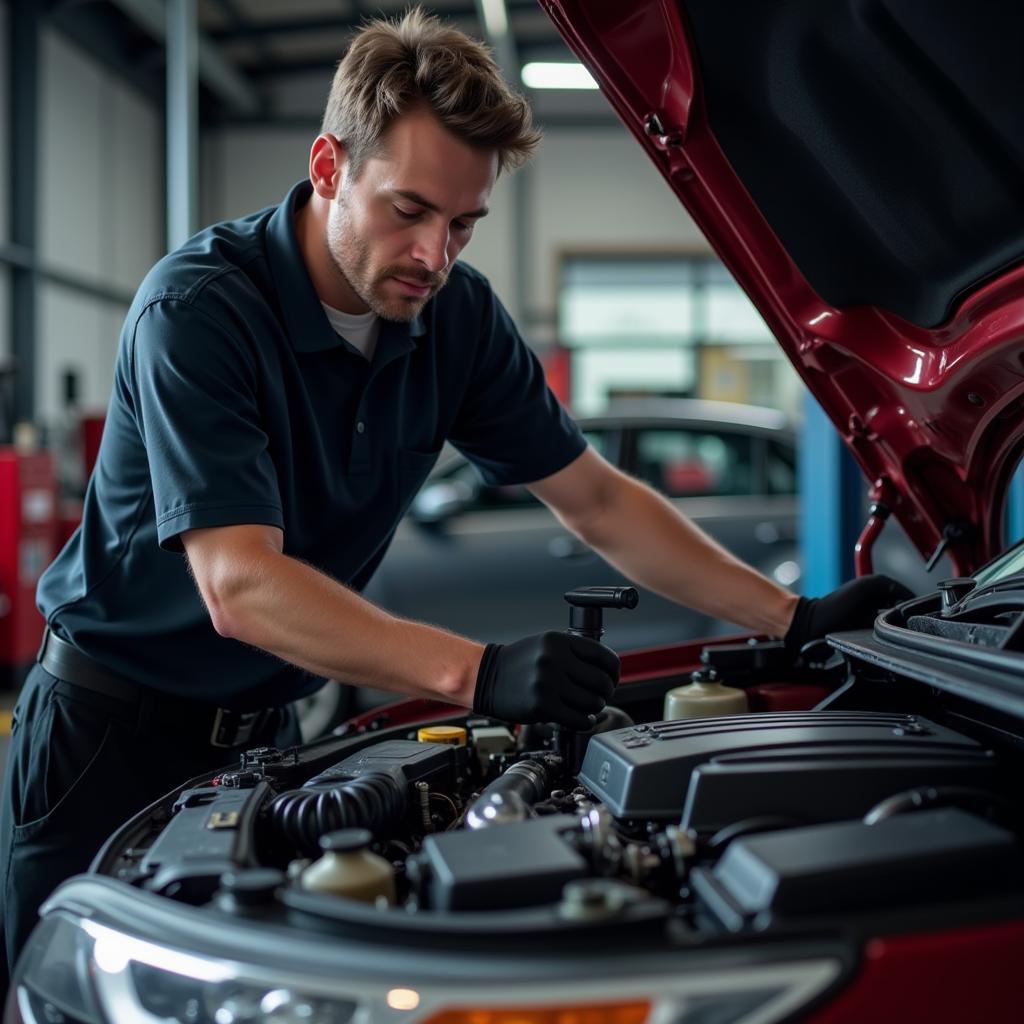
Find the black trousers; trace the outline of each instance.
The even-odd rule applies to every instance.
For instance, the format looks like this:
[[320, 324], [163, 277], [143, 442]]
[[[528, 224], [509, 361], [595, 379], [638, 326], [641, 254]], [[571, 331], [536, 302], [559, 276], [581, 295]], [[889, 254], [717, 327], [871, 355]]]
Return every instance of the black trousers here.
[[[133, 815], [191, 777], [236, 763], [239, 751], [214, 747], [197, 735], [185, 739], [159, 722], [141, 721], [139, 710], [127, 703], [56, 679], [37, 664], [29, 673], [14, 710], [11, 738], [0, 804], [0, 896], [2, 903], [4, 950], [0, 950], [0, 992], [7, 992], [9, 973], [37, 920], [38, 907], [58, 884], [72, 875], [85, 871], [109, 835]], [[300, 742], [295, 710], [286, 706], [273, 713], [259, 735], [254, 735], [245, 746], [292, 746]]]

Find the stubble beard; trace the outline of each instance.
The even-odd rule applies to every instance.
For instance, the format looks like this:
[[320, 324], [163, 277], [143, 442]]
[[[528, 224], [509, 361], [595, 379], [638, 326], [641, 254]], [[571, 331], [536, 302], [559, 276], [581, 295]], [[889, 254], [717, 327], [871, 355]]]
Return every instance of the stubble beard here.
[[[368, 241], [358, 235], [352, 227], [346, 197], [342, 193], [328, 218], [325, 243], [329, 257], [338, 273], [353, 293], [377, 315], [385, 320], [403, 323], [411, 322], [427, 303], [447, 282], [448, 273], [432, 274], [399, 265], [388, 265], [375, 275], [370, 270], [371, 255]], [[384, 282], [395, 275], [420, 283], [430, 285], [431, 289], [424, 297], [408, 296], [387, 297], [383, 290]]]

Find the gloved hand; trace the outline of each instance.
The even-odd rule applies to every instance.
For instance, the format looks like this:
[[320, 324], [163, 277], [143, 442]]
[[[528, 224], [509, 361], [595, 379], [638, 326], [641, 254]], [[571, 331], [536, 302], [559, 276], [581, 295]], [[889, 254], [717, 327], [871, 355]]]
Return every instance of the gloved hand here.
[[595, 715], [601, 711], [611, 696], [618, 681], [620, 662], [615, 652], [596, 641], [559, 632], [550, 631], [506, 644], [488, 644], [479, 668], [473, 704], [474, 712], [514, 723], [553, 722], [578, 731], [589, 728]]
[[880, 573], [853, 579], [821, 598], [800, 597], [791, 625], [784, 638], [787, 650], [795, 656], [807, 642], [823, 637], [830, 632], [870, 627], [881, 609], [889, 608], [912, 597], [912, 592], [896, 580]]

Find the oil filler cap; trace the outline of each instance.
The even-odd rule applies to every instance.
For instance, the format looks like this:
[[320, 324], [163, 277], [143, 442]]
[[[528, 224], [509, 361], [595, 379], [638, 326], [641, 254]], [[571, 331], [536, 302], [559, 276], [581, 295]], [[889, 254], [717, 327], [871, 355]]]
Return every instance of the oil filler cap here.
[[418, 742], [431, 742], [457, 746], [465, 746], [467, 741], [467, 732], [465, 728], [454, 726], [432, 726], [420, 728], [417, 733]]

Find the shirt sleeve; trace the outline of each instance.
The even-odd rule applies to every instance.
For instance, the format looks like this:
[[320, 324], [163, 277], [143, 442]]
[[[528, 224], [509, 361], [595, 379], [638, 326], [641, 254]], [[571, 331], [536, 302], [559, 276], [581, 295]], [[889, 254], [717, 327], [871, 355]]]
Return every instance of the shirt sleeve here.
[[490, 288], [486, 286], [475, 361], [449, 440], [477, 466], [486, 483], [498, 486], [528, 483], [550, 476], [576, 459], [587, 447], [582, 433], [548, 386], [541, 364], [520, 336], [510, 316]]
[[147, 306], [138, 319], [133, 336], [132, 365], [136, 416], [148, 459], [159, 543], [164, 549], [181, 552], [180, 533], [194, 528], [254, 524], [284, 526], [277, 476], [259, 411], [257, 364], [244, 339], [221, 327], [213, 317], [183, 299], [162, 299]]

